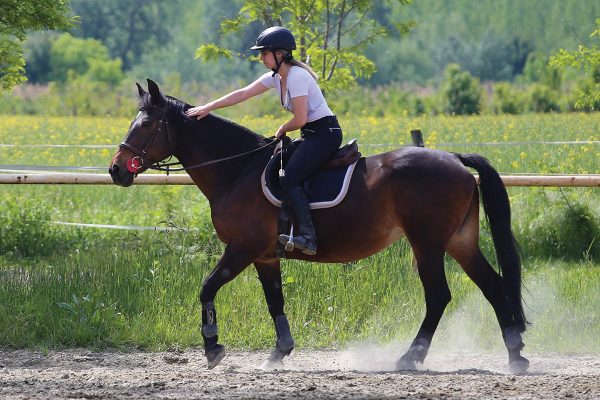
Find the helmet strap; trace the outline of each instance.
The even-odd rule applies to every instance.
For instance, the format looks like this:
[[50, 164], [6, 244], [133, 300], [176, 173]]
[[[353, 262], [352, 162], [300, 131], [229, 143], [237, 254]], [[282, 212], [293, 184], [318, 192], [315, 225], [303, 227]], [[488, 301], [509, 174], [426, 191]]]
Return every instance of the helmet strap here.
[[278, 59], [275, 53], [276, 53], [276, 49], [273, 49], [272, 52], [274, 58], [276, 62], [276, 67], [270, 70], [274, 71], [273, 72], [272, 77], [273, 77], [278, 73], [280, 68], [283, 63], [283, 56], [281, 60]]

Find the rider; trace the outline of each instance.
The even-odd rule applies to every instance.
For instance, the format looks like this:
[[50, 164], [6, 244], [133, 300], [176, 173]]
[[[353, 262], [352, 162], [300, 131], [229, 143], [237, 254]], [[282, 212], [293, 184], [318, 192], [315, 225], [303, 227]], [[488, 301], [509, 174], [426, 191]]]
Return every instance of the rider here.
[[[191, 108], [186, 112], [186, 116], [201, 118], [213, 110], [234, 105], [274, 88], [281, 106], [293, 113], [293, 117], [277, 129], [276, 136], [279, 140], [289, 132], [300, 129], [303, 140], [292, 155], [285, 168], [285, 176], [280, 179], [284, 195], [291, 205], [298, 225], [297, 233], [292, 239], [294, 247], [309, 255], [316, 255], [317, 245], [316, 236], [308, 201], [302, 186], [303, 181], [318, 170], [338, 149], [342, 141], [342, 132], [337, 119], [328, 106], [317, 82], [317, 76], [308, 65], [293, 58], [292, 51], [296, 49], [296, 43], [293, 34], [286, 28], [275, 26], [261, 32], [251, 50], [260, 50], [260, 58], [264, 65], [272, 71], [264, 74], [248, 86], [234, 91], [218, 99], [203, 105]], [[286, 243], [290, 239], [287, 235], [279, 235], [279, 242]]]

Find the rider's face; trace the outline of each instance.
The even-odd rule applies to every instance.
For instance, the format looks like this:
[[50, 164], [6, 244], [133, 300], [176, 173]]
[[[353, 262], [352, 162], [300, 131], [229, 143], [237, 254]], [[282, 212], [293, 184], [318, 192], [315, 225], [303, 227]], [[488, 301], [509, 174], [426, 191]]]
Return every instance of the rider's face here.
[[269, 69], [275, 68], [276, 64], [274, 58], [273, 52], [268, 50], [261, 50], [260, 52], [260, 56], [259, 56], [262, 63]]

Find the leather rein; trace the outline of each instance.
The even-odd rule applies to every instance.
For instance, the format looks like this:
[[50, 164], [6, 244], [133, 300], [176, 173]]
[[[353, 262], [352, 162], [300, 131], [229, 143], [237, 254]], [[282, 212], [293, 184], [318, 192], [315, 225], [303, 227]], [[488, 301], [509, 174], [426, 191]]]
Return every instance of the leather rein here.
[[[279, 139], [274, 138], [271, 142], [250, 151], [235, 155], [209, 161], [185, 167], [181, 162], [170, 162], [158, 161], [150, 164], [147, 159], [147, 154], [156, 137], [162, 133], [164, 127], [169, 143], [172, 148], [172, 153], [176, 150], [171, 139], [167, 117], [168, 108], [163, 110], [157, 126], [145, 146], [140, 150], [127, 142], [128, 137], [118, 145], [119, 149], [123, 148], [132, 152], [135, 156], [127, 160], [127, 167], [128, 171], [137, 175], [141, 169], [150, 169], [160, 171], [165, 171], [168, 176], [170, 172], [185, 171], [204, 167], [251, 154], [262, 150], [270, 146], [279, 141]], [[175, 166], [180, 166], [182, 167], [171, 168]], [[167, 161], [172, 157], [170, 156]]]

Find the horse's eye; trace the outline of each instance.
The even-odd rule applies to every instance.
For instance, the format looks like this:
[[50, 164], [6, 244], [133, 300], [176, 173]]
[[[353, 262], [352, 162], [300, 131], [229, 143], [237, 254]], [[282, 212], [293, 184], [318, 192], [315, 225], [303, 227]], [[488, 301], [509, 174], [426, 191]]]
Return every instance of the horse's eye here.
[[143, 120], [141, 124], [142, 127], [149, 127], [151, 125], [152, 121], [150, 120]]

